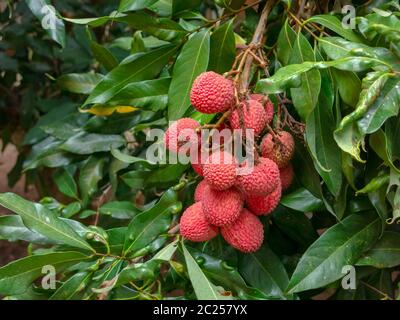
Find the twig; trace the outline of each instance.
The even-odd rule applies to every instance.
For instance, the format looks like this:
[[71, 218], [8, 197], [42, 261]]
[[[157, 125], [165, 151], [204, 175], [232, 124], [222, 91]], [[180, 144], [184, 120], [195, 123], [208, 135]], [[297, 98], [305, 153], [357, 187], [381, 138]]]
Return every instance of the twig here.
[[[277, 0], [268, 0], [261, 14], [260, 19], [254, 34], [251, 42], [249, 46], [258, 47], [262, 45], [262, 40], [267, 24], [267, 20], [270, 12], [272, 8], [276, 1]], [[241, 79], [239, 92], [242, 94], [246, 93], [248, 89], [250, 74], [252, 64], [254, 57], [251, 55], [247, 55], [242, 74]]]

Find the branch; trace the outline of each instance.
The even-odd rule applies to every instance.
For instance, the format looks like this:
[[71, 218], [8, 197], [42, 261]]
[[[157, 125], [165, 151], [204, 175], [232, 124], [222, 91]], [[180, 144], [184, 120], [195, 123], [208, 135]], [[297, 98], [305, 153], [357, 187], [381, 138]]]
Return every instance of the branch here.
[[[252, 47], [258, 47], [262, 45], [263, 36], [267, 25], [267, 20], [270, 12], [274, 5], [277, 0], [268, 0], [261, 14], [260, 19], [254, 34], [251, 42], [249, 46]], [[245, 64], [241, 78], [240, 87], [240, 93], [245, 94], [248, 88], [251, 68], [253, 62], [254, 56], [252, 55], [248, 55]]]

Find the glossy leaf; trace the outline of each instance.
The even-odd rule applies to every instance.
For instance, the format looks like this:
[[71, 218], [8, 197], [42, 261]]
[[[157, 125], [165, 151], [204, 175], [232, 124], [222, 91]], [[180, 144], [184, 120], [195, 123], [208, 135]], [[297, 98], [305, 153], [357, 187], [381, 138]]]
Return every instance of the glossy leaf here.
[[173, 71], [173, 76], [168, 94], [169, 98], [168, 111], [168, 119], [172, 121], [182, 117], [186, 112], [190, 105], [190, 93], [192, 84], [197, 76], [201, 73], [207, 70], [209, 60], [210, 48], [210, 35], [208, 29], [194, 34], [183, 47], [176, 61]]
[[290, 26], [288, 23], [288, 20], [286, 20], [285, 23], [282, 28], [277, 41], [277, 54], [278, 58], [283, 65], [284, 66], [286, 66], [289, 62], [295, 41], [296, 41], [297, 36], [295, 32]]
[[51, 4], [51, 0], [25, 0], [25, 2], [36, 17], [42, 24], [42, 26], [51, 38], [58, 43], [61, 47], [65, 47], [65, 29], [64, 22], [59, 18], [59, 14]]
[[57, 186], [61, 192], [69, 197], [73, 198], [78, 199], [78, 193], [77, 186], [74, 179], [70, 172], [64, 169], [60, 169], [62, 170], [57, 171], [53, 176], [55, 182], [56, 182]]
[[108, 101], [121, 91], [124, 87], [130, 83], [145, 80], [149, 80], [156, 76], [161, 70], [169, 59], [177, 50], [176, 46], [172, 45], [168, 45], [146, 53], [140, 53], [136, 54], [124, 63], [122, 63], [105, 76], [99, 84], [95, 87], [90, 95], [85, 102], [84, 105], [96, 103], [105, 103]]
[[186, 265], [190, 280], [193, 286], [196, 296], [198, 300], [226, 300], [232, 298], [222, 287], [218, 287], [211, 283], [209, 279], [205, 275], [194, 258], [186, 248], [182, 241], [182, 248], [185, 259]]
[[77, 252], [57, 252], [45, 254], [30, 256], [13, 262], [1, 268], [0, 269], [0, 293], [3, 295], [12, 295], [24, 293], [33, 281], [43, 275], [42, 268], [49, 265], [53, 266], [59, 272], [63, 270], [64, 268], [89, 258], [87, 255]]
[[263, 246], [255, 253], [241, 256], [239, 264], [239, 270], [247, 282], [254, 287], [263, 291], [267, 296], [276, 298], [277, 299], [285, 299], [287, 298], [284, 293], [289, 281], [289, 278], [283, 265], [277, 256], [267, 247]]
[[323, 202], [321, 199], [317, 198], [306, 189], [305, 188], [301, 188], [289, 194], [283, 196], [280, 203], [285, 206], [294, 210], [305, 212], [309, 212], [321, 210], [323, 207]]
[[307, 20], [306, 19], [305, 23], [309, 23], [313, 22], [321, 25], [333, 31], [344, 38], [350, 41], [358, 43], [362, 43], [364, 42], [363, 38], [356, 34], [353, 30], [344, 28], [342, 22], [336, 17], [332, 15], [328, 15], [326, 14], [324, 15], [317, 15], [313, 16]]
[[172, 189], [168, 189], [160, 199], [157, 204], [147, 210], [136, 215], [129, 224], [125, 239], [124, 250], [125, 254], [132, 253], [143, 248], [161, 234], [167, 231], [170, 226], [172, 214], [176, 213], [181, 209], [181, 205], [177, 198], [177, 193]]
[[117, 148], [121, 146], [125, 143], [125, 139], [119, 135], [105, 135], [93, 133], [85, 133], [83, 132], [73, 136], [61, 145], [60, 149], [73, 153], [78, 154], [90, 154], [98, 152], [109, 152], [113, 149]]
[[24, 224], [30, 229], [52, 240], [75, 247], [91, 251], [94, 251], [87, 242], [83, 239], [67, 224], [59, 218], [51, 211], [42, 205], [37, 203], [30, 202], [15, 194], [9, 193], [0, 194], [0, 205], [1, 205], [21, 216]]
[[104, 158], [100, 158], [93, 155], [89, 157], [89, 158], [81, 169], [79, 177], [79, 185], [85, 204], [89, 200], [92, 195], [98, 190], [98, 182], [102, 179], [103, 175], [103, 171], [105, 160]]
[[63, 89], [75, 93], [85, 94], [89, 94], [94, 88], [101, 80], [103, 78], [102, 75], [95, 73], [84, 73], [80, 74], [76, 73], [70, 73], [72, 74], [67, 74], [60, 76], [57, 80], [57, 84]]
[[[319, 70], [311, 69], [301, 75], [301, 85], [297, 88], [292, 88], [291, 91], [292, 101], [297, 111], [302, 119], [307, 119], [317, 103], [321, 85], [321, 76]], [[315, 61], [315, 54], [308, 40], [299, 31], [294, 45], [289, 62], [292, 64], [302, 63], [308, 61]]]
[[100, 64], [104, 66], [104, 67], [107, 71], [111, 71], [113, 69], [118, 66], [118, 61], [110, 51], [110, 50], [94, 41], [91, 41], [91, 48], [93, 55], [93, 56]]
[[75, 295], [80, 291], [82, 291], [89, 280], [90, 280], [91, 274], [87, 272], [78, 272], [72, 276], [59, 287], [49, 299], [50, 300], [73, 300]]
[[316, 241], [309, 247], [302, 257], [291, 278], [287, 290], [291, 293], [299, 292], [322, 287], [342, 277], [342, 267], [346, 265], [350, 265], [355, 263], [364, 251], [368, 250], [376, 241], [380, 233], [380, 219], [373, 213], [364, 213], [350, 215], [340, 223], [330, 228]]
[[235, 43], [235, 38], [233, 30], [233, 24], [234, 20], [230, 20], [219, 27], [212, 33], [210, 40], [210, 59], [208, 69], [216, 72], [217, 73], [222, 74], [230, 70], [232, 66], [235, 59], [236, 48]]
[[4, 240], [13, 241], [21, 240], [33, 243], [39, 243], [39, 244], [52, 242], [50, 240], [43, 236], [29, 229], [24, 225], [22, 220], [20, 216], [16, 215], [5, 215], [0, 217], [0, 239]]
[[377, 268], [391, 268], [400, 265], [400, 234], [396, 232], [386, 231], [383, 235], [373, 247], [368, 251], [357, 261], [357, 265], [362, 266], [373, 266]]

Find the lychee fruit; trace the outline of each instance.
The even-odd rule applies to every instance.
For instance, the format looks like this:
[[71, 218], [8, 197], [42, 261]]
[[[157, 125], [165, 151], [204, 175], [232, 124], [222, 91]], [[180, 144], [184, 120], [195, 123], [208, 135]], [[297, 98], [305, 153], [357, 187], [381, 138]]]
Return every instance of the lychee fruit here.
[[200, 144], [200, 139], [199, 134], [195, 131], [201, 126], [196, 120], [189, 118], [182, 118], [172, 123], [165, 133], [164, 137], [164, 141], [167, 148], [171, 151], [177, 153], [188, 152], [187, 148], [181, 149], [182, 146], [189, 142], [196, 144]]
[[262, 156], [270, 159], [274, 161], [278, 166], [280, 168], [286, 167], [289, 163], [293, 156], [295, 148], [295, 145], [293, 137], [289, 132], [285, 131], [281, 131], [276, 134], [276, 136], [279, 141], [274, 141], [272, 134], [267, 134], [263, 139], [261, 143], [261, 152]]
[[210, 240], [218, 234], [218, 228], [209, 224], [204, 215], [201, 202], [197, 202], [191, 206], [186, 209], [182, 215], [180, 221], [180, 232], [183, 237], [188, 240], [195, 242], [201, 242]]
[[247, 160], [241, 168], [250, 172], [247, 174], [239, 175], [237, 179], [236, 185], [247, 195], [257, 195], [259, 196], [266, 195], [274, 191], [280, 182], [280, 174], [279, 169], [275, 162], [267, 158], [260, 158], [258, 163], [253, 165], [255, 167], [250, 166]]
[[243, 197], [239, 190], [235, 188], [231, 188], [227, 190], [220, 191], [213, 189], [207, 186], [204, 190], [202, 200], [204, 214], [209, 223], [216, 226], [221, 226], [226, 225], [231, 223], [237, 219], [243, 207], [244, 201]]
[[255, 252], [259, 249], [263, 242], [264, 232], [263, 225], [259, 219], [247, 209], [243, 209], [240, 215], [236, 221], [229, 225], [225, 226], [221, 228], [221, 233], [224, 239], [233, 247], [244, 253], [250, 253]]
[[232, 81], [214, 72], [210, 71], [201, 74], [196, 78], [192, 86], [190, 97], [191, 102], [195, 109], [196, 109], [202, 113], [209, 114], [224, 112], [235, 104], [234, 85]]
[[280, 183], [273, 192], [265, 196], [246, 196], [246, 202], [247, 206], [254, 214], [259, 215], [267, 215], [273, 212], [279, 203], [281, 196], [282, 189]]
[[290, 163], [285, 167], [280, 169], [280, 177], [281, 181], [282, 191], [284, 191], [288, 189], [292, 183], [294, 178], [294, 172], [293, 167]]
[[274, 114], [274, 105], [270, 99], [268, 97], [261, 94], [251, 94], [250, 97], [250, 99], [255, 100], [262, 104], [263, 104], [264, 108], [267, 118], [267, 123], [269, 124], [272, 122]]
[[208, 158], [203, 166], [203, 173], [205, 180], [209, 183], [211, 187], [217, 190], [224, 190], [229, 188], [235, 184], [236, 178], [236, 174], [237, 162], [233, 156], [229, 152], [217, 150], [212, 153]]
[[202, 180], [197, 186], [195, 190], [194, 197], [195, 202], [203, 201], [205, 190], [206, 188], [210, 188], [209, 187], [208, 183], [204, 180]]
[[255, 100], [249, 100], [244, 102], [243, 102], [231, 113], [230, 118], [230, 122], [232, 129], [242, 129], [243, 127], [246, 129], [254, 129], [254, 135], [257, 136], [262, 132], [265, 127], [267, 123], [267, 116], [265, 111], [263, 107], [260, 103]]

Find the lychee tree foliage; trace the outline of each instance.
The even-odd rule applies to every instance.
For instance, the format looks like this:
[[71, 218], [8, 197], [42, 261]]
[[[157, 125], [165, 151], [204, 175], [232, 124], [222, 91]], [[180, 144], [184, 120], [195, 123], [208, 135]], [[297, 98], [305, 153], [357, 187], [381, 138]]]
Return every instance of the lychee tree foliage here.
[[[29, 133], [25, 145], [31, 145], [31, 151], [20, 163], [24, 171], [39, 176], [51, 173], [60, 193], [47, 195], [37, 204], [10, 193], [0, 194], [0, 204], [17, 214], [0, 217], [0, 238], [30, 242], [28, 256], [0, 268], [0, 295], [16, 299], [308, 299], [321, 293], [332, 299], [394, 299], [400, 260], [400, 230], [397, 223], [400, 216], [399, 120], [400, 92], [400, 7], [398, 1], [370, 1], [365, 5], [354, 0], [357, 15], [354, 29], [345, 28], [342, 22], [341, 1], [269, 1], [123, 0], [107, 15], [97, 17], [56, 15], [56, 29], [37, 30], [38, 37], [54, 40], [54, 50], [69, 50], [71, 42], [64, 40], [72, 27], [86, 26], [85, 46], [94, 58], [88, 70], [49, 77], [73, 106], [62, 104], [40, 110], [42, 116]], [[297, 140], [293, 162], [295, 179], [272, 214], [261, 218], [264, 228], [264, 243], [256, 253], [245, 254], [233, 249], [219, 236], [202, 244], [181, 239], [178, 228], [182, 211], [193, 204], [194, 189], [201, 180], [189, 165], [178, 164], [158, 165], [147, 162], [145, 154], [151, 143], [145, 139], [149, 128], [166, 129], [171, 121], [185, 117], [194, 119], [206, 127], [227, 123], [227, 114], [202, 114], [191, 107], [190, 92], [195, 78], [206, 71], [213, 71], [235, 81], [237, 103], [254, 93], [266, 94], [274, 105], [274, 120], [265, 132], [275, 136], [281, 129], [290, 132]], [[42, 267], [52, 265], [58, 273], [56, 289], [43, 289], [38, 279], [43, 276]], [[341, 285], [342, 269], [349, 265], [355, 267], [357, 282], [356, 290], [344, 290]], [[50, 2], [26, 0], [26, 4], [38, 19], [44, 18], [41, 8]], [[114, 37], [115, 28], [123, 32]]]

